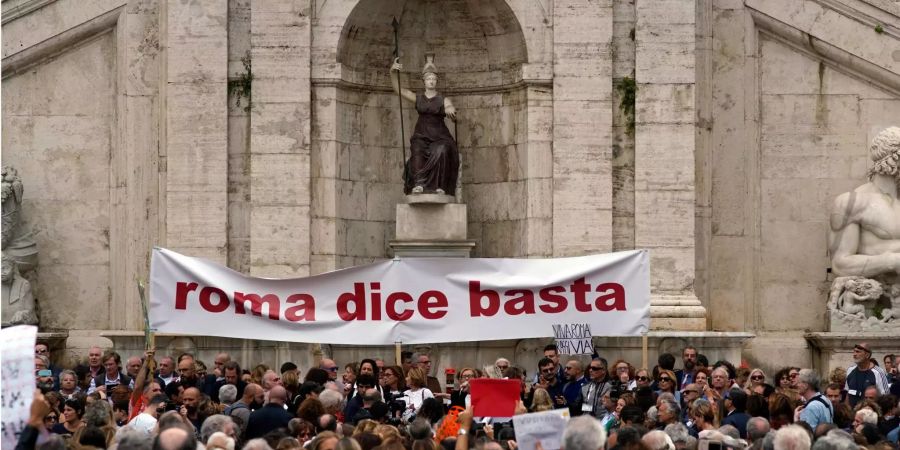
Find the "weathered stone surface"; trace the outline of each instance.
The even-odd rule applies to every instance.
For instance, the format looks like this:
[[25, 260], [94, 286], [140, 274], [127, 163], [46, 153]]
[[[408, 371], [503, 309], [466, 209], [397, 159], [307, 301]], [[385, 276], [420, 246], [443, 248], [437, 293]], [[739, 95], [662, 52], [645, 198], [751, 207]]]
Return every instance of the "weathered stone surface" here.
[[396, 208], [397, 219], [396, 226], [396, 240], [466, 240], [466, 227], [467, 221], [466, 204], [398, 204]]

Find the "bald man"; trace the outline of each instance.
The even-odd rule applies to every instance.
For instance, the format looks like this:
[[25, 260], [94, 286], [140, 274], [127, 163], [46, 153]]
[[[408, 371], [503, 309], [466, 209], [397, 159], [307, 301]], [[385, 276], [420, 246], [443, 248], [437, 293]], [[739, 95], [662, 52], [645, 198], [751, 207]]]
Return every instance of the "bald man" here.
[[198, 445], [194, 435], [179, 427], [173, 427], [162, 431], [155, 439], [156, 441], [152, 447], [167, 450], [194, 449]]
[[255, 411], [250, 414], [247, 426], [245, 439], [248, 440], [255, 438], [261, 437], [269, 432], [279, 428], [287, 428], [288, 424], [294, 416], [284, 408], [287, 400], [288, 394], [284, 387], [279, 385], [275, 385], [268, 391], [268, 403], [263, 407]]

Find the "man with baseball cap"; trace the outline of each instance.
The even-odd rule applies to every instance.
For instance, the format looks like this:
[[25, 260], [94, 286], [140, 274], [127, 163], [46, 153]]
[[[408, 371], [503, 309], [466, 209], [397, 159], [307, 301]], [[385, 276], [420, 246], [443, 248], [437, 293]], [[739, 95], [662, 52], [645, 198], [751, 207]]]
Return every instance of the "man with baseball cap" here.
[[867, 387], [873, 385], [877, 388], [879, 395], [888, 393], [889, 386], [888, 377], [882, 368], [874, 364], [871, 360], [872, 352], [867, 343], [863, 342], [854, 346], [853, 351], [853, 357], [855, 365], [851, 366], [847, 369], [847, 374], [845, 387], [851, 406], [855, 406], [858, 401], [863, 398], [864, 393]]

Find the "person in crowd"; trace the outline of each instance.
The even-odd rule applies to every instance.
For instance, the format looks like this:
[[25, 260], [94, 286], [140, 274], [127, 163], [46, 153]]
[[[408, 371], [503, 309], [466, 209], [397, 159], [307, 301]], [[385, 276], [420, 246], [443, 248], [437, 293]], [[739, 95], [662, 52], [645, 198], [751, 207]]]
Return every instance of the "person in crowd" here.
[[773, 430], [777, 430], [782, 427], [793, 423], [794, 411], [794, 404], [786, 395], [776, 392], [769, 396], [769, 419]]
[[105, 352], [101, 359], [104, 369], [102, 373], [93, 378], [87, 392], [89, 395], [102, 387], [106, 390], [106, 395], [109, 395], [110, 386], [120, 385], [129, 386], [133, 380], [120, 370], [121, 358], [119, 354], [112, 351]]
[[[366, 391], [370, 389], [374, 389], [377, 385], [377, 379], [374, 375], [374, 370], [363, 371], [362, 368], [356, 382], [356, 391], [348, 398], [346, 406], [343, 411], [344, 421], [353, 423], [357, 414], [363, 407], [364, 402], [363, 397]], [[366, 366], [375, 368], [374, 361], [368, 360], [371, 361], [371, 366], [367, 361]], [[376, 390], [379, 394], [380, 399], [380, 391]]]
[[344, 393], [352, 393], [353, 387], [356, 382], [356, 378], [358, 375], [358, 367], [356, 363], [352, 362], [345, 365], [341, 378], [344, 385]]
[[658, 391], [659, 389], [657, 382], [658, 377], [661, 370], [671, 370], [674, 374], [675, 358], [671, 353], [663, 353], [658, 356], [657, 362], [657, 366], [653, 370], [653, 375], [654, 381], [652, 387], [653, 391]]
[[166, 385], [178, 379], [175, 369], [175, 360], [170, 356], [164, 356], [159, 359], [155, 376], [159, 379]]
[[747, 435], [747, 423], [751, 417], [746, 412], [746, 406], [748, 398], [747, 393], [742, 389], [736, 388], [732, 388], [727, 396], [724, 400], [724, 404], [725, 416], [722, 420], [722, 424], [734, 426], [738, 431], [741, 439], [746, 439]]
[[[560, 363], [560, 358], [558, 348], [555, 344], [547, 344], [543, 350], [543, 358], [547, 358], [551, 360], [556, 370], [555, 374], [558, 380], [562, 383], [564, 383], [566, 378], [563, 366]], [[540, 381], [538, 380], [544, 376], [537, 372], [533, 378], [533, 382], [536, 383]]]
[[50, 430], [50, 432], [62, 435], [72, 435], [84, 425], [82, 419], [85, 412], [85, 404], [82, 400], [76, 398], [64, 401], [61, 419]]
[[506, 372], [511, 366], [510, 362], [507, 358], [501, 357], [495, 360], [494, 367], [496, 374], [497, 378], [504, 378], [508, 376]]
[[558, 372], [556, 366], [551, 358], [545, 357], [538, 362], [538, 372], [540, 375], [537, 382], [532, 385], [531, 395], [526, 396], [525, 405], [529, 408], [533, 400], [534, 391], [539, 388], [544, 389], [550, 396], [555, 408], [565, 407], [567, 403], [563, 393], [563, 384], [557, 376]]
[[694, 377], [698, 353], [697, 349], [689, 344], [682, 350], [682, 361], [683, 369], [676, 371], [676, 380], [678, 389], [682, 389], [682, 387], [695, 381]]
[[[384, 368], [382, 372], [384, 384], [383, 387], [384, 397], [386, 402], [400, 396], [407, 388], [405, 382], [405, 374], [401, 366], [389, 366]], [[465, 369], [460, 374], [460, 378], [464, 375]]]
[[689, 383], [691, 384], [684, 385], [681, 394], [681, 406], [682, 412], [680, 422], [685, 423], [690, 420], [689, 414], [690, 406], [695, 399], [701, 398], [702, 393], [698, 384], [694, 383]]
[[77, 375], [73, 370], [65, 369], [60, 372], [59, 381], [59, 392], [64, 399], [70, 399], [81, 393], [81, 389], [77, 383]]
[[409, 388], [403, 393], [400, 399], [405, 402], [406, 408], [402, 415], [405, 420], [408, 421], [413, 418], [418, 410], [423, 404], [425, 399], [435, 397], [429, 388], [426, 387], [426, 373], [421, 367], [413, 367], [406, 376], [406, 383]]
[[665, 369], [661, 369], [657, 378], [657, 383], [658, 389], [657, 394], [668, 393], [672, 394], [676, 401], [680, 403], [680, 397], [681, 393], [676, 389], [676, 378], [675, 373], [671, 370]]
[[641, 368], [636, 371], [635, 376], [635, 382], [634, 386], [631, 390], [635, 391], [641, 388], [645, 388], [650, 389], [651, 386], [654, 380], [652, 379], [651, 374], [649, 370], [645, 368]]
[[249, 440], [263, 436], [269, 432], [279, 428], [286, 428], [293, 417], [293, 415], [284, 408], [287, 398], [287, 392], [283, 386], [275, 385], [270, 390], [268, 394], [268, 403], [250, 414], [246, 429], [245, 439]]
[[[465, 408], [471, 404], [470, 389], [470, 381], [476, 378], [477, 374], [474, 368], [467, 367], [460, 370], [458, 378], [458, 387], [451, 392], [450, 405]], [[385, 371], [389, 371], [393, 368], [386, 368]], [[395, 379], [391, 375], [390, 380]]]
[[695, 370], [695, 382], [703, 393], [704, 393], [709, 385], [710, 371], [705, 367], [697, 367]]
[[743, 386], [746, 390], [748, 394], [753, 391], [754, 388], [758, 386], [764, 386], [766, 383], [766, 376], [764, 371], [760, 368], [754, 368], [750, 370], [746, 384]]
[[319, 364], [319, 368], [327, 372], [329, 381], [337, 381], [337, 373], [339, 369], [338, 365], [336, 364], [334, 360], [327, 358], [323, 358]]
[[711, 390], [713, 394], [717, 399], [721, 399], [727, 397], [729, 389], [731, 388], [731, 382], [730, 384], [731, 377], [726, 366], [718, 366], [713, 369], [711, 374], [710, 383]]
[[656, 430], [663, 430], [666, 426], [680, 422], [681, 414], [681, 409], [678, 402], [674, 399], [667, 396], [665, 398], [661, 399], [657, 408], [657, 419]]
[[130, 420], [128, 424], [132, 429], [137, 430], [148, 435], [152, 434], [155, 427], [160, 416], [165, 413], [167, 398], [164, 394], [157, 394], [144, 404], [140, 413]]
[[859, 343], [853, 347], [853, 355], [854, 365], [849, 367], [846, 372], [846, 382], [845, 387], [850, 405], [855, 406], [864, 396], [865, 391], [868, 386], [875, 385], [879, 396], [889, 392], [889, 384], [887, 375], [881, 367], [871, 361], [872, 352], [869, 348], [867, 343]]
[[88, 367], [91, 379], [100, 375], [104, 372], [104, 366], [103, 368], [102, 358], [104, 350], [98, 346], [92, 346], [88, 352]]
[[247, 424], [252, 411], [262, 407], [264, 400], [264, 393], [261, 387], [255, 383], [246, 384], [243, 394], [239, 400], [223, 410], [223, 414], [230, 416], [240, 429], [242, 434], [246, 431]]
[[795, 413], [794, 422], [801, 421], [807, 423], [814, 431], [821, 423], [833, 423], [833, 407], [829, 399], [820, 392], [820, 379], [817, 373], [810, 369], [801, 369], [798, 375], [797, 390], [805, 404], [797, 407]]
[[532, 399], [530, 404], [529, 411], [534, 412], [548, 411], [554, 409], [554, 403], [550, 395], [546, 389], [537, 386], [532, 392]]
[[746, 436], [745, 438], [749, 444], [753, 444], [754, 442], [761, 441], [771, 430], [768, 420], [762, 417], [752, 417], [747, 421], [746, 430]]
[[791, 425], [782, 428], [776, 431], [774, 439], [774, 450], [809, 450], [811, 447], [811, 441], [810, 434], [802, 427], [795, 425]]
[[584, 367], [580, 360], [575, 359], [569, 359], [566, 363], [564, 370], [565, 376], [565, 382], [562, 389], [567, 404], [574, 405], [578, 397], [581, 392], [581, 388], [588, 382], [588, 378], [584, 373]]
[[717, 407], [712, 403], [704, 399], [697, 399], [691, 406], [691, 418], [696, 432], [698, 433], [703, 431], [714, 430], [718, 428], [717, 411]]
[[426, 376], [426, 386], [436, 398], [449, 398], [449, 394], [442, 392], [441, 386], [439, 380], [435, 377], [431, 375], [432, 367], [433, 364], [430, 355], [426, 353], [416, 353], [413, 357], [417, 367], [423, 371]]
[[198, 376], [197, 369], [193, 356], [188, 354], [180, 356], [177, 364], [179, 376], [178, 380], [185, 389], [193, 387], [199, 390], [197, 391], [203, 392], [205, 378]]
[[581, 413], [592, 416], [599, 419], [605, 416], [608, 412], [603, 403], [603, 398], [609, 395], [612, 388], [607, 371], [607, 361], [602, 358], [597, 358], [592, 360], [588, 367], [588, 375], [591, 380], [582, 387], [581, 393], [576, 401], [576, 409], [580, 409]]
[[610, 375], [614, 382], [614, 384], [622, 385], [624, 387], [620, 390], [633, 390], [636, 384], [634, 380], [635, 376], [635, 368], [626, 361], [622, 359], [615, 362], [612, 366], [612, 370]]

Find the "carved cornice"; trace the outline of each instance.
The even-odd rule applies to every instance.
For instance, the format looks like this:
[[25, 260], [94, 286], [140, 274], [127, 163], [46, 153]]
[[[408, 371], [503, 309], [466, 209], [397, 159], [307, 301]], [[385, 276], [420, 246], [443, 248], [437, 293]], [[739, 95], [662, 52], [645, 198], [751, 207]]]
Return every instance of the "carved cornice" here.
[[2, 17], [0, 23], [5, 24], [15, 20], [41, 8], [55, 2], [56, 0], [27, 0], [21, 1], [14, 6], [7, 6], [7, 4], [12, 3], [12, 0], [3, 0]]
[[827, 42], [768, 15], [761, 11], [752, 8], [748, 8], [756, 26], [762, 32], [813, 58], [823, 60], [828, 66], [846, 74], [873, 84], [895, 95], [900, 96], [900, 75]]
[[6, 78], [21, 72], [61, 53], [76, 44], [108, 32], [114, 28], [126, 6], [120, 6], [90, 20], [43, 41], [26, 49], [2, 59], [2, 78]]
[[[470, 95], [489, 94], [513, 91], [529, 87], [535, 87], [552, 88], [552, 80], [520, 80], [513, 83], [500, 85], [457, 88], [444, 88], [440, 91], [449, 95]], [[312, 87], [337, 87], [343, 89], [366, 92], [389, 93], [393, 92], [392, 88], [388, 86], [379, 86], [365, 85], [351, 82], [338, 78], [312, 78]]]

